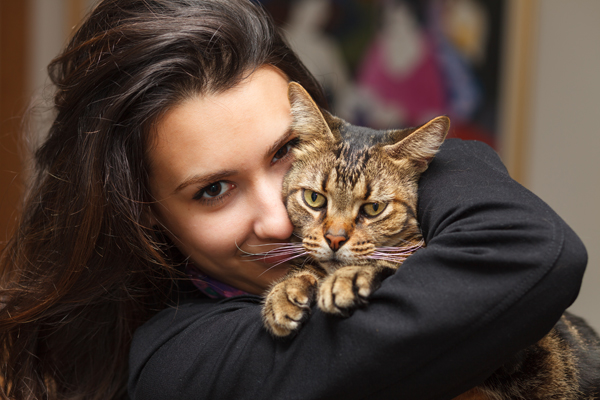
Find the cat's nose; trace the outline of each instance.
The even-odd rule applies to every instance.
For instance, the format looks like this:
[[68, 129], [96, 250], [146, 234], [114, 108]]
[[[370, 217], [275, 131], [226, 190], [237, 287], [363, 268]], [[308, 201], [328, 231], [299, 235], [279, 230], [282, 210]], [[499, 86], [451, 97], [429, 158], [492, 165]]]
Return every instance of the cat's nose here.
[[348, 239], [348, 237], [344, 235], [339, 235], [327, 234], [326, 233], [325, 238], [329, 246], [333, 251], [337, 251]]

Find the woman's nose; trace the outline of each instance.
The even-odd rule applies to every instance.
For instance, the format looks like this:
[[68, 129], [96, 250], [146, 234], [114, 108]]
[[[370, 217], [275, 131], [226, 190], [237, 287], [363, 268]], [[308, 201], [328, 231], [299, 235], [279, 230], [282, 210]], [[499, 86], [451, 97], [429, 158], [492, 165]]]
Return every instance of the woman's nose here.
[[266, 180], [259, 186], [255, 197], [256, 201], [254, 230], [257, 237], [261, 239], [273, 239], [284, 240], [292, 236], [293, 228], [284, 205], [281, 192], [282, 188], [282, 184], [281, 180], [274, 179], [272, 180]]

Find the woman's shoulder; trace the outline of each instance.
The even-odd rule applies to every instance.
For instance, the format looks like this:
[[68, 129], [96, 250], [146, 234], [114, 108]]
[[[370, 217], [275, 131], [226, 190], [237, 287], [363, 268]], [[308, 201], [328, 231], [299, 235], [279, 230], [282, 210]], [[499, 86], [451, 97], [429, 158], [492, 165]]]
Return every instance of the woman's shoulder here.
[[483, 164], [503, 174], [508, 176], [508, 172], [502, 161], [500, 156], [496, 150], [485, 143], [473, 140], [463, 140], [455, 138], [445, 140], [440, 149], [433, 162], [432, 162], [434, 169], [449, 163], [456, 165], [468, 165]]

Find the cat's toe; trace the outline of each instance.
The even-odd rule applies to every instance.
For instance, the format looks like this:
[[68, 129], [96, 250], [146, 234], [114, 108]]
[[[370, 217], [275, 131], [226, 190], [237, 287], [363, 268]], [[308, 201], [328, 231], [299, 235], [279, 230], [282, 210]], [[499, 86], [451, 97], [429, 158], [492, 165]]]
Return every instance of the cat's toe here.
[[321, 310], [327, 313], [338, 315], [344, 317], [349, 316], [358, 307], [366, 304], [368, 296], [372, 293], [369, 276], [364, 276], [360, 273], [363, 268], [359, 267], [344, 267], [326, 278], [322, 283], [320, 287], [318, 305]]
[[302, 325], [310, 316], [310, 310], [315, 301], [317, 280], [310, 277], [303, 276], [286, 280], [274, 286], [267, 296], [262, 310], [262, 314], [264, 325], [269, 332], [277, 337], [287, 337], [298, 331]]
[[265, 326], [269, 332], [278, 337], [286, 337], [299, 330], [302, 324], [310, 316], [310, 307], [307, 305], [299, 305], [295, 302], [288, 299], [276, 298], [279, 296], [275, 296], [267, 299], [263, 308], [263, 321]]

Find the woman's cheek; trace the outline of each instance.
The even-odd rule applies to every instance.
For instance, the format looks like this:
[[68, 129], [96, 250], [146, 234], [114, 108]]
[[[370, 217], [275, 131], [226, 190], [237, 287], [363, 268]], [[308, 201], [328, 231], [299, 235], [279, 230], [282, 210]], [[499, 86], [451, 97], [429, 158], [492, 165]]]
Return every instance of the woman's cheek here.
[[191, 222], [189, 226], [186, 230], [189, 243], [197, 251], [204, 253], [212, 253], [216, 255], [224, 253], [228, 253], [236, 249], [236, 239], [239, 237], [238, 230], [241, 224], [224, 217], [220, 218], [203, 217], [198, 217], [198, 221]]

